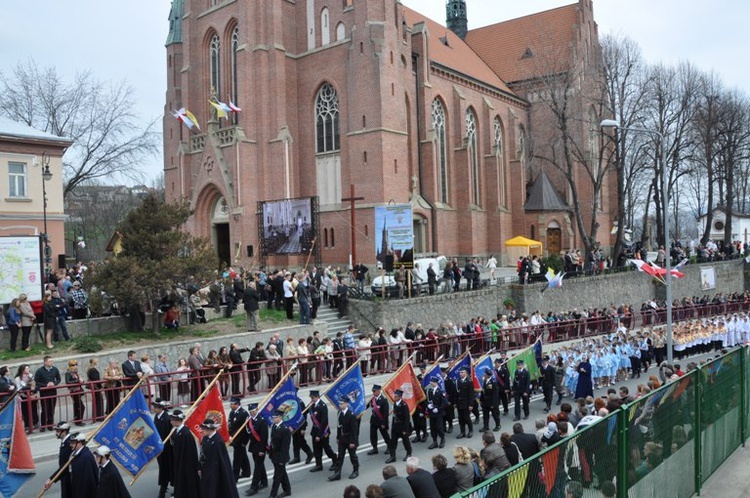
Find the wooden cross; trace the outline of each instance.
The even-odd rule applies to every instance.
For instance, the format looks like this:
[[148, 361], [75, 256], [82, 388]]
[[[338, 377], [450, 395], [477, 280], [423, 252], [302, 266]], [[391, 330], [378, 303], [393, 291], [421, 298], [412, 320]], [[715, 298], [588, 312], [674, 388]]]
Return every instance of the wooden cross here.
[[356, 218], [355, 213], [355, 202], [359, 200], [364, 200], [364, 197], [355, 197], [355, 185], [350, 183], [350, 196], [346, 198], [342, 198], [342, 202], [350, 202], [350, 218], [351, 240], [351, 247], [352, 267], [358, 263], [356, 249], [356, 226], [355, 222]]

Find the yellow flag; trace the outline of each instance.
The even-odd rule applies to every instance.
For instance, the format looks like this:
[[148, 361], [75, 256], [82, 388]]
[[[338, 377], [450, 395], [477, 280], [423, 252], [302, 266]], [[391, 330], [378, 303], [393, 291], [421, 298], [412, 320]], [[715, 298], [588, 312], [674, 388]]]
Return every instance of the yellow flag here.
[[215, 108], [217, 112], [217, 116], [220, 118], [227, 118], [228, 116], [227, 112], [218, 104], [212, 101], [208, 102]]

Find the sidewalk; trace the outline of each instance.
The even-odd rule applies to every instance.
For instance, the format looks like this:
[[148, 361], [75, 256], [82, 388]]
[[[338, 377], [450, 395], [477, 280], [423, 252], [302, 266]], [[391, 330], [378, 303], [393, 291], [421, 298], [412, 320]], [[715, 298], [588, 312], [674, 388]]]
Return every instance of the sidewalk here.
[[706, 482], [701, 489], [700, 496], [707, 497], [737, 498], [750, 496], [750, 481], [747, 476], [750, 465], [750, 446], [741, 446], [722, 464]]

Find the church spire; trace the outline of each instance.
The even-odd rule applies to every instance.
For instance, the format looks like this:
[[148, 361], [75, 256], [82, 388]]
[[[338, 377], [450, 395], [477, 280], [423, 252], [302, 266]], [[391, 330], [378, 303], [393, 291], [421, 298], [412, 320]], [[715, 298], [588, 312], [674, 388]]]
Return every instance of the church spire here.
[[446, 23], [448, 28], [463, 40], [467, 36], [468, 25], [466, 5], [466, 0], [448, 0], [446, 5], [447, 19]]
[[174, 43], [182, 43], [182, 18], [184, 14], [184, 0], [173, 0], [169, 16], [169, 31], [167, 40], [165, 45], [168, 46]]

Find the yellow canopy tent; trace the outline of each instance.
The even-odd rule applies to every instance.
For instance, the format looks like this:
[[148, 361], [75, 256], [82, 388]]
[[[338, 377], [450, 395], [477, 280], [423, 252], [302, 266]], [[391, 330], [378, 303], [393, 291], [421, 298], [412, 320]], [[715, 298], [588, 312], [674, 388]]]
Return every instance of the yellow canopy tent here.
[[507, 260], [507, 264], [510, 266], [515, 266], [517, 261], [520, 256], [536, 255], [541, 257], [543, 248], [542, 243], [522, 236], [518, 236], [505, 241]]

